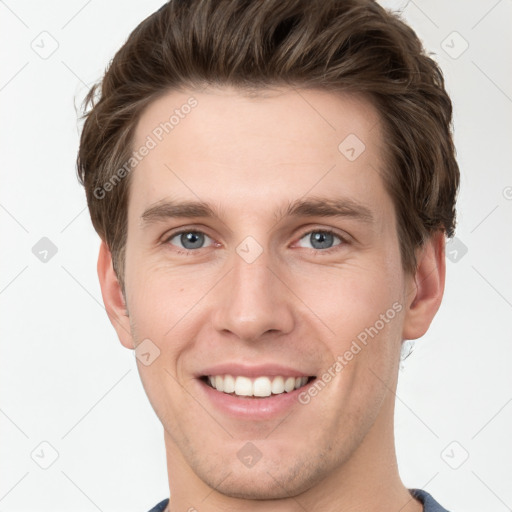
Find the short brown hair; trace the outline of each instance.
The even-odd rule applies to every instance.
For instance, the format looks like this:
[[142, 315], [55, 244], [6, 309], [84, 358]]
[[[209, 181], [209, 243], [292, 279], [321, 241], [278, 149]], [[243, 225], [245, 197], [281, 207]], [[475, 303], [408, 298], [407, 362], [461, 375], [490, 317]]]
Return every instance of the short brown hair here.
[[127, 215], [130, 174], [114, 185], [105, 197], [98, 197], [97, 189], [115, 178], [115, 174], [130, 158], [134, 130], [144, 108], [156, 98], [172, 90], [225, 85], [253, 91], [279, 86], [362, 93], [369, 97], [377, 108], [383, 123], [388, 166], [383, 180], [395, 206], [402, 263], [405, 272], [414, 272], [416, 268], [415, 250], [435, 231], [442, 230], [451, 238], [455, 227], [455, 204], [459, 183], [459, 173], [451, 131], [452, 107], [440, 68], [425, 52], [415, 32], [394, 13], [389, 12], [372, 0], [171, 0], [138, 25], [112, 60], [101, 82], [93, 86], [84, 100], [84, 123], [77, 160], [78, 176], [85, 188], [92, 221], [95, 229], [111, 250], [114, 268], [124, 292], [123, 268], [127, 231]]

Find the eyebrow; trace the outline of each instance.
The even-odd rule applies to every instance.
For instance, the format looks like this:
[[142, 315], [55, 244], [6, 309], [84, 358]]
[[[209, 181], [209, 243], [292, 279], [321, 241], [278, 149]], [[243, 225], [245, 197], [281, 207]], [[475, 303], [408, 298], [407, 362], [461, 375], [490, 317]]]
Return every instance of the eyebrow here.
[[370, 208], [350, 198], [341, 198], [337, 199], [317, 197], [305, 199], [301, 199], [291, 202], [282, 216], [287, 217], [346, 217], [366, 223], [374, 223], [374, 216]]
[[[370, 208], [350, 198], [341, 198], [337, 199], [318, 197], [311, 197], [306, 199], [298, 199], [289, 203], [287, 207], [276, 212], [275, 217], [277, 221], [287, 217], [344, 217], [370, 224], [374, 222], [375, 218]], [[142, 225], [148, 225], [172, 218], [212, 218], [221, 219], [219, 215], [211, 204], [201, 201], [177, 201], [163, 200], [146, 209], [141, 216]]]

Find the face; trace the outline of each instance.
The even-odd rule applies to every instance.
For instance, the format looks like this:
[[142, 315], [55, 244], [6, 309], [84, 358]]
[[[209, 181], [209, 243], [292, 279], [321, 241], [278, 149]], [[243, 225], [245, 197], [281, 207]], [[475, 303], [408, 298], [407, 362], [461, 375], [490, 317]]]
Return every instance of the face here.
[[[148, 135], [155, 143], [131, 175], [125, 273], [127, 310], [126, 329], [117, 328], [124, 345], [138, 349], [138, 365], [144, 388], [165, 430], [166, 449], [176, 471], [230, 496], [260, 499], [293, 496], [346, 469], [349, 461], [376, 451], [390, 433], [394, 397], [388, 391], [395, 386], [399, 353], [411, 299], [411, 282], [401, 268], [394, 207], [383, 183], [382, 131], [377, 112], [365, 98], [314, 91], [275, 90], [249, 96], [229, 88], [189, 92], [172, 92], [152, 103], [141, 117], [135, 133], [134, 149], [148, 143]], [[180, 112], [167, 135], [162, 127], [176, 109]]]

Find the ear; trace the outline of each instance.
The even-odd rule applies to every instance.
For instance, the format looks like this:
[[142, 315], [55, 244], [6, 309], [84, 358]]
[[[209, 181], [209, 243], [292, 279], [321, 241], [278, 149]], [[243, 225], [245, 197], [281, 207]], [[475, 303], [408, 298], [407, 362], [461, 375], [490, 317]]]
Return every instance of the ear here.
[[134, 349], [133, 339], [131, 335], [129, 316], [119, 282], [115, 273], [113, 266], [111, 253], [106, 243], [103, 240], [100, 247], [97, 268], [103, 301], [106, 309], [107, 314], [123, 346], [130, 349]]
[[402, 335], [402, 339], [417, 339], [426, 333], [441, 303], [444, 291], [446, 266], [445, 257], [445, 235], [442, 230], [434, 233], [422, 247], [417, 255], [417, 268], [415, 274], [410, 276], [406, 286], [406, 295], [405, 299], [406, 309]]

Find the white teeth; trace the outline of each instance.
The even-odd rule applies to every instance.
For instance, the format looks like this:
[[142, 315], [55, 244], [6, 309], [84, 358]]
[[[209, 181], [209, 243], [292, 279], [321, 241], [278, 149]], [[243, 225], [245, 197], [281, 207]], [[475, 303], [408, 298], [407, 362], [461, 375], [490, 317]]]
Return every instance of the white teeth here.
[[[237, 377], [235, 381], [235, 387], [234, 394], [241, 396], [253, 396], [253, 387], [251, 379], [244, 377]], [[217, 384], [219, 378], [222, 379], [222, 376], [217, 376]], [[222, 391], [218, 388], [217, 386], [217, 390]]]
[[284, 388], [286, 392], [292, 392], [295, 387], [295, 378], [293, 377], [288, 377], [285, 382], [284, 384]]
[[303, 386], [307, 383], [308, 377], [287, 377], [277, 376], [272, 378], [263, 376], [252, 379], [242, 376], [234, 377], [231, 375], [217, 375], [215, 376], [208, 376], [208, 380], [211, 386], [219, 391], [240, 396], [246, 396], [267, 397], [273, 394], [281, 394], [285, 392], [290, 392]]
[[271, 395], [271, 383], [269, 378], [265, 377], [260, 377], [254, 380], [253, 387], [253, 396], [264, 397]]
[[233, 393], [235, 390], [235, 379], [230, 375], [226, 375], [224, 378], [224, 392], [227, 393]]
[[278, 376], [273, 379], [272, 383], [271, 390], [273, 394], [280, 394], [284, 392], [284, 381], [283, 377]]
[[222, 391], [224, 390], [224, 379], [221, 377], [223, 376], [216, 376], [215, 379], [215, 386], [217, 390]]

